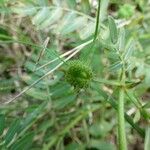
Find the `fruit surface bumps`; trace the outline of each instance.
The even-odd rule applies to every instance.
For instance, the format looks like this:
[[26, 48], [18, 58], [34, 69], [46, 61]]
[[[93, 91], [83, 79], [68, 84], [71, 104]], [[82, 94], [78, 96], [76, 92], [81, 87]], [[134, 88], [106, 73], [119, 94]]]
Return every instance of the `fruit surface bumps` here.
[[68, 65], [68, 68], [65, 74], [65, 78], [68, 83], [69, 83], [77, 89], [87, 88], [89, 85], [93, 77], [93, 73], [91, 68], [83, 62], [78, 60], [72, 60], [74, 61], [70, 61]]

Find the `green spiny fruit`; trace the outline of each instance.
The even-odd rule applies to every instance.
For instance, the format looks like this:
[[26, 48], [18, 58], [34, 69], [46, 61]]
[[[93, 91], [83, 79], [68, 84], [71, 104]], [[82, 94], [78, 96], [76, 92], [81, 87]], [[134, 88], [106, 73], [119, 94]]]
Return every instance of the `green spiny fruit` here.
[[91, 68], [87, 65], [81, 61], [77, 60], [72, 60], [74, 61], [70, 61], [68, 65], [68, 68], [65, 74], [65, 78], [67, 82], [71, 84], [76, 90], [80, 90], [81, 89], [86, 88], [88, 87], [90, 83], [93, 78], [93, 73]]

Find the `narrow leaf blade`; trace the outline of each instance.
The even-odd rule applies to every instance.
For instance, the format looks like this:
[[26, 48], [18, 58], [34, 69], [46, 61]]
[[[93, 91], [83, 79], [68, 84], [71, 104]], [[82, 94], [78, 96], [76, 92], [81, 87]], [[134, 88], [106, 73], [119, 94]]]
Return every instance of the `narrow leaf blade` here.
[[147, 129], [145, 138], [144, 149], [145, 150], [149, 150], [150, 148], [150, 127], [148, 128]]
[[109, 16], [108, 20], [109, 22], [109, 27], [111, 40], [113, 44], [116, 44], [118, 40], [118, 32], [116, 24], [113, 18]]
[[6, 145], [10, 143], [14, 137], [18, 132], [20, 128], [20, 121], [19, 120], [15, 120], [11, 125], [8, 130], [4, 139], [5, 141], [5, 143]]
[[34, 136], [34, 133], [32, 132], [27, 134], [18, 141], [13, 144], [10, 149], [11, 150], [28, 150], [32, 143], [32, 140]]
[[100, 22], [103, 22], [105, 19], [107, 15], [107, 9], [109, 2], [109, 0], [101, 0], [101, 2], [100, 6], [101, 4], [100, 9]]
[[5, 126], [5, 116], [1, 114], [0, 115], [0, 136], [2, 134]]

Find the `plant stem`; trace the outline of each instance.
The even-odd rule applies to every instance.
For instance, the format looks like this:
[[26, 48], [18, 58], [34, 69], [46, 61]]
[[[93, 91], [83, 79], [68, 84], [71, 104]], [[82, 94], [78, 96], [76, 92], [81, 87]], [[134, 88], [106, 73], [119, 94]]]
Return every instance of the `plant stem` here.
[[125, 126], [124, 111], [124, 91], [123, 86], [120, 90], [119, 96], [118, 109], [118, 132], [119, 138], [118, 136], [119, 142], [119, 150], [127, 150], [126, 135], [125, 130]]

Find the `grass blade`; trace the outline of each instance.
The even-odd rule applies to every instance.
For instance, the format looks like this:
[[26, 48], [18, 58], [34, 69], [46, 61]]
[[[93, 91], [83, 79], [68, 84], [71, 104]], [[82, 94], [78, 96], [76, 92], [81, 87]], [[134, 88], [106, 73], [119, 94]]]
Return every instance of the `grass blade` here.
[[5, 125], [5, 116], [1, 114], [0, 115], [0, 135], [4, 133], [3, 132]]

